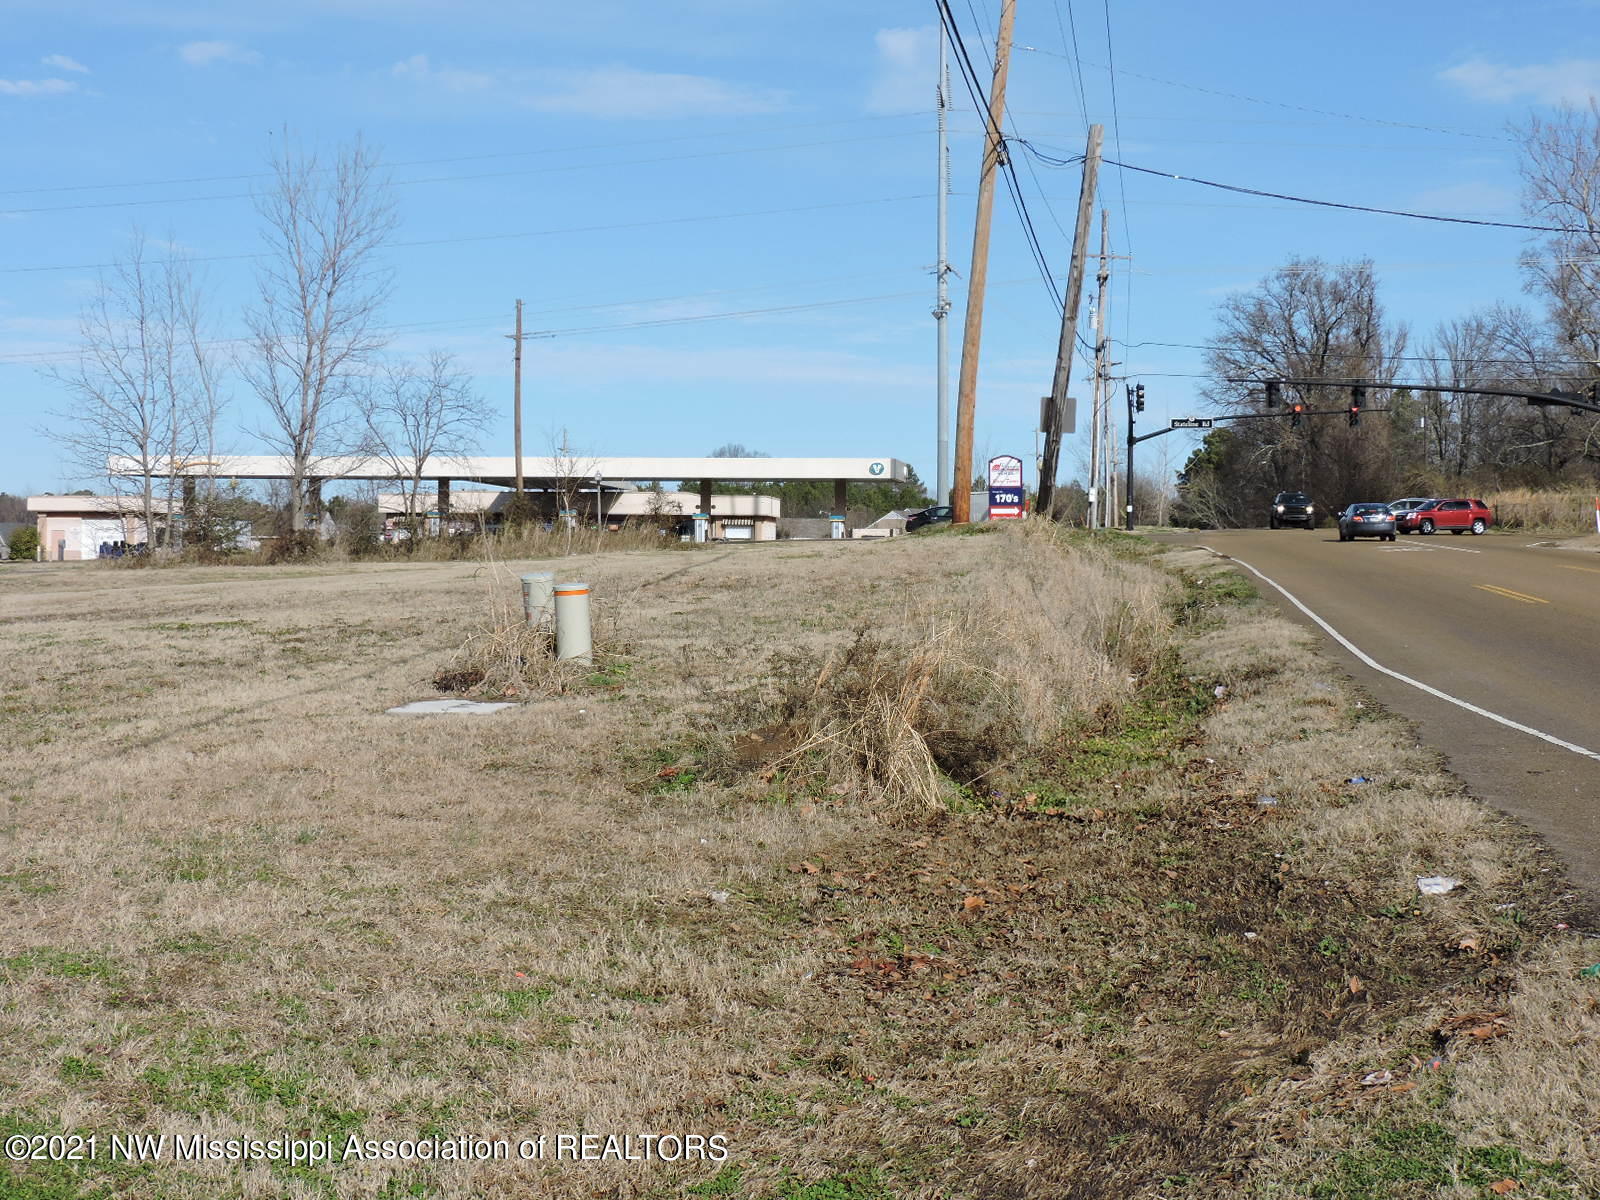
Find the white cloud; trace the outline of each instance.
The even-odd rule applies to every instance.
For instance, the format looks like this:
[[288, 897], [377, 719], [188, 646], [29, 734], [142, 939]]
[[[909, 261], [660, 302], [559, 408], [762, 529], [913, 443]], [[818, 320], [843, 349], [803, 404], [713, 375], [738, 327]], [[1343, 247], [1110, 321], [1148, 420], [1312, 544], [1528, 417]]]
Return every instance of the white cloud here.
[[23, 96], [30, 97], [34, 96], [57, 95], [76, 91], [78, 86], [75, 82], [58, 79], [30, 80], [14, 80], [0, 79], [0, 95]]
[[221, 62], [228, 62], [244, 64], [255, 64], [261, 61], [260, 54], [232, 42], [224, 41], [194, 41], [182, 45], [178, 52], [183, 61], [191, 66], [202, 67]]
[[1528, 97], [1543, 103], [1583, 103], [1600, 95], [1600, 59], [1572, 59], [1520, 67], [1504, 66], [1476, 59], [1441, 72], [1438, 77], [1455, 85], [1477, 99], [1502, 102]]
[[43, 58], [40, 62], [44, 65], [65, 71], [89, 74], [89, 68], [68, 56], [57, 54], [53, 54]]
[[426, 54], [417, 54], [394, 64], [390, 71], [395, 77], [425, 84], [437, 85], [448, 90], [460, 92], [483, 91], [494, 85], [495, 79], [493, 75], [485, 72], [446, 67], [434, 67]]
[[704, 116], [752, 115], [784, 111], [789, 107], [787, 94], [778, 90], [751, 88], [706, 76], [651, 72], [620, 66], [552, 72], [542, 76], [554, 89], [527, 97], [523, 103], [537, 110], [601, 118], [645, 118], [668, 119]]
[[865, 103], [867, 112], [885, 114], [921, 111], [934, 107], [936, 100], [934, 83], [937, 67], [937, 29], [933, 26], [918, 28], [886, 28], [876, 32], [877, 62], [876, 72]]

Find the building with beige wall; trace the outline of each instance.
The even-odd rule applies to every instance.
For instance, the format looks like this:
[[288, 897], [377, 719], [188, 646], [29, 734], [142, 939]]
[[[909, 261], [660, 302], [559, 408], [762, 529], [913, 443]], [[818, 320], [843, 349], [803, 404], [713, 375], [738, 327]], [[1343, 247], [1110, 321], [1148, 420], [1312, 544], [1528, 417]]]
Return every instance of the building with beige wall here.
[[[103, 545], [131, 548], [148, 545], [152, 539], [143, 519], [143, 497], [125, 496], [44, 495], [27, 497], [27, 509], [35, 518], [40, 540], [40, 556], [47, 561], [78, 561], [99, 558]], [[153, 501], [154, 513], [164, 517], [168, 511], [168, 499], [156, 497]]]

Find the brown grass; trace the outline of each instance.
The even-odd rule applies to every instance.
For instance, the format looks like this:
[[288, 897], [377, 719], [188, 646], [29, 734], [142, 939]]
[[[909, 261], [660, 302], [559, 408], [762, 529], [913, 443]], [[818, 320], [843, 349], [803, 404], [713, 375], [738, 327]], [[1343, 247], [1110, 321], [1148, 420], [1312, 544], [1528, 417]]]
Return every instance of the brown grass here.
[[[114, 572], [51, 565], [0, 576], [1, 811], [0, 1126], [25, 1131], [535, 1135], [541, 1131], [728, 1133], [731, 1170], [711, 1164], [365, 1164], [300, 1173], [223, 1164], [0, 1168], [0, 1191], [37, 1200], [81, 1186], [120, 1197], [670, 1196], [688, 1194], [852, 1200], [885, 1197], [1311, 1195], [1322, 1183], [1354, 1180], [1393, 1128], [1440, 1126], [1458, 1149], [1451, 1170], [1509, 1145], [1537, 1166], [1516, 1166], [1524, 1196], [1580, 1195], [1596, 1186], [1596, 1096], [1584, 1049], [1600, 1033], [1579, 945], [1546, 934], [1558, 914], [1540, 858], [1505, 824], [1470, 802], [1387, 720], [1374, 722], [1297, 630], [1106, 548], [1014, 531], [868, 544], [815, 543], [601, 556], [582, 571], [613, 613], [629, 666], [491, 719], [391, 718], [382, 709], [429, 693], [471, 627], [519, 604], [516, 565], [408, 564]], [[903, 716], [977, 696], [1035, 753], [1003, 785], [1057, 786], [1053, 805], [965, 794], [967, 811], [885, 823], [831, 769], [696, 773], [736, 754], [790, 688], [830, 693], [863, 625], [883, 649], [860, 670]], [[1446, 1017], [1508, 1011], [1510, 1036], [1448, 1041], [1440, 1070], [1425, 1068]], [[1422, 902], [1409, 875], [1428, 869], [1469, 880], [1459, 894]], [[1484, 1194], [1402, 1181], [1346, 1196]], [[1182, 701], [1221, 685], [1225, 699], [1202, 719]], [[1379, 1067], [1415, 1089], [1359, 1086]], [[751, 765], [793, 747], [769, 731]], [[1174, 636], [1192, 643], [1181, 668], [1164, 651]], [[915, 726], [924, 748], [953, 718]]]
[[1572, 535], [1591, 534], [1595, 532], [1595, 508], [1596, 492], [1593, 488], [1556, 491], [1521, 488], [1495, 492], [1482, 497], [1495, 513], [1497, 524], [1503, 528]]

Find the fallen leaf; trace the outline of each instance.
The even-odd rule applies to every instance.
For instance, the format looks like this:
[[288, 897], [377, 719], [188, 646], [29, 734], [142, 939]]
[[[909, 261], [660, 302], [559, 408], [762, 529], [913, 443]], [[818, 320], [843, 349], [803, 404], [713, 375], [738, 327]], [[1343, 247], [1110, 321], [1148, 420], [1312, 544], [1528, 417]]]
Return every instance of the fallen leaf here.
[[1504, 1195], [1520, 1188], [1520, 1183], [1513, 1179], [1507, 1178], [1489, 1185], [1490, 1189], [1498, 1195]]
[[818, 865], [804, 860], [800, 865], [801, 869], [808, 875], [815, 875], [820, 873], [822, 868]]
[[1352, 995], [1359, 994], [1367, 989], [1360, 977], [1352, 975], [1348, 981], [1348, 988]]
[[1401, 1093], [1408, 1092], [1416, 1088], [1416, 1083], [1411, 1081], [1397, 1083], [1392, 1086], [1388, 1090], [1395, 1093]]
[[969, 895], [964, 899], [963, 904], [964, 909], [968, 911], [974, 911], [986, 906], [987, 903], [983, 897], [975, 895]]
[[1475, 937], [1467, 937], [1461, 939], [1458, 944], [1457, 949], [1462, 951], [1471, 952], [1477, 952], [1480, 948], [1479, 940]]

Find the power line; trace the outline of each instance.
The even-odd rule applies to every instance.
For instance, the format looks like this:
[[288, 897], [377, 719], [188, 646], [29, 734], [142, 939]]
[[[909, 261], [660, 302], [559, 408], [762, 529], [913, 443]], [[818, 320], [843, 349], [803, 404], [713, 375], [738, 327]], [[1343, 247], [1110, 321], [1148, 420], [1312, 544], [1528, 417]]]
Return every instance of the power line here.
[[[1117, 77], [1112, 40], [1111, 19], [1108, 0], [1102, 0], [1105, 26], [1108, 72], [1113, 121], [1113, 132], [1119, 156], [1123, 153], [1121, 140]], [[1131, 237], [1131, 226], [1124, 177], [1119, 174], [1117, 183], [1124, 222], [1124, 239], [1130, 261], [1134, 252]], [[1131, 308], [1132, 276], [1131, 267], [1123, 276], [1124, 301], [1121, 310], [1123, 316], [1125, 337], [1131, 330]]]
[[[390, 242], [388, 246], [394, 248], [409, 248], [611, 231], [688, 223], [799, 213], [932, 198], [932, 193], [773, 209], [711, 214], [602, 225]], [[0, 267], [0, 274], [17, 274], [75, 270], [100, 270], [115, 267], [115, 262], [80, 264], [61, 264], [20, 267]], [[180, 260], [159, 260], [151, 265], [163, 265], [167, 262], [199, 263], [250, 260], [272, 257], [266, 253], [241, 254], [188, 257]]]
[[[851, 297], [789, 305], [649, 319], [611, 324], [532, 331], [524, 337], [551, 337], [693, 324], [754, 316], [771, 315], [919, 297], [924, 293], [919, 290], [860, 297]], [[0, 356], [0, 362], [42, 365], [52, 361], [69, 361], [76, 356], [76, 351], [62, 350]], [[454, 320], [446, 322], [424, 322], [392, 326], [383, 331], [389, 333], [453, 324]], [[202, 344], [208, 347], [244, 345], [250, 342], [249, 336], [208, 340]], [[480, 320], [492, 321], [492, 317]]]
[[[1001, 127], [993, 131], [999, 156], [998, 165], [1006, 181], [1008, 193], [1023, 227], [1025, 240], [1053, 303], [1059, 309], [1063, 303], [1060, 293], [1052, 275], [1035, 226], [1026, 204], [1007, 146], [1009, 139]], [[987, 104], [983, 100], [982, 83], [970, 56], [948, 0], [935, 0], [945, 31], [956, 54], [958, 69], [974, 105], [983, 118], [986, 131], [990, 123]]]
[[[422, 184], [464, 182], [538, 174], [562, 173], [610, 167], [648, 165], [774, 151], [783, 151], [916, 136], [921, 136], [921, 130], [813, 142], [747, 147], [680, 155], [669, 155], [643, 159], [571, 164], [465, 175], [451, 175], [392, 181], [392, 186], [401, 187]], [[109, 201], [0, 210], [0, 216], [16, 216], [118, 208], [158, 206], [162, 205], [256, 198], [256, 192], [235, 193]]]
[[[1211, 95], [1285, 109], [1358, 122], [1486, 140], [1507, 141], [1513, 140], [1503, 135], [1492, 135], [1444, 127], [1410, 123], [1318, 108], [1206, 87], [1124, 69], [1121, 74], [1165, 85]], [[1020, 46], [1019, 49], [1055, 57], [1054, 52], [1033, 46]], [[1105, 64], [1085, 63], [1074, 55], [1077, 65], [1109, 70]]]
[[[1450, 216], [1324, 200], [1235, 185], [1138, 166], [1104, 158], [1105, 163], [1125, 170], [1241, 194], [1316, 206], [1444, 223], [1520, 230], [1525, 231], [1593, 235], [1594, 231], [1588, 228], [1547, 226], [1483, 219]], [[1062, 158], [1042, 153], [1035, 147], [1022, 142], [1043, 164], [1055, 167], [1068, 167], [1082, 161], [1082, 155]]]
[[[1461, 363], [1503, 366], [1531, 366], [1527, 359], [1491, 358], [1475, 356], [1389, 354], [1383, 357], [1394, 360], [1433, 363]], [[1117, 339], [1126, 351], [1147, 347], [1177, 348], [1225, 351], [1235, 351], [1244, 356], [1245, 352], [1236, 347], [1220, 344], [1189, 343], [1149, 340], [1130, 342]], [[1550, 359], [1536, 365], [1553, 367], [1562, 366], [1578, 366], [1593, 367], [1594, 359]]]
[[[1080, 107], [1080, 113], [1086, 131], [1090, 123], [1088, 106], [1082, 76], [1082, 65], [1078, 44], [1075, 16], [1072, 6], [1071, 0], [1065, 0], [1067, 12], [1067, 20], [1070, 27], [1070, 55], [1063, 54], [1069, 61]], [[1058, 31], [1062, 39], [1063, 50], [1067, 51], [1069, 43], [1068, 29], [1062, 27], [1061, 0], [1052, 0]]]
[[[661, 138], [635, 139], [618, 142], [542, 148], [533, 150], [509, 151], [426, 159], [401, 160], [382, 164], [389, 168], [434, 165], [626, 148], [642, 145], [657, 146], [670, 143], [733, 136], [748, 136], [748, 128]], [[218, 182], [235, 182], [272, 178], [271, 173], [258, 172], [241, 174], [121, 182], [65, 185], [0, 190], [0, 195], [20, 195], [80, 191], [181, 185]], [[776, 127], [773, 131], [780, 132], [928, 116], [928, 109], [913, 112], [804, 123]], [[317, 168], [317, 173], [327, 173], [337, 169], [331, 166]]]

